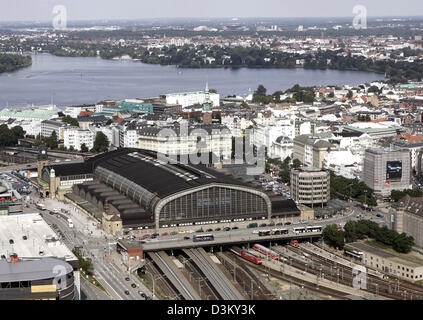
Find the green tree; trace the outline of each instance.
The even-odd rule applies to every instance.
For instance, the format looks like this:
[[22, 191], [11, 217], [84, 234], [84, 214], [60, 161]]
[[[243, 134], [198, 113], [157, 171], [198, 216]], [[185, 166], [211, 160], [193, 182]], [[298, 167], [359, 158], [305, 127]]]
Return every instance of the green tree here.
[[62, 122], [69, 124], [69, 125], [79, 127], [79, 122], [74, 118], [70, 116], [67, 115], [62, 118]]
[[342, 250], [345, 244], [344, 239], [344, 233], [342, 230], [338, 230], [336, 224], [331, 224], [326, 226], [322, 233], [323, 239], [331, 245], [339, 249], [340, 250]]
[[261, 96], [265, 96], [266, 94], [267, 89], [262, 85], [260, 84], [254, 94], [257, 95]]
[[85, 143], [81, 144], [81, 150], [80, 151], [84, 153], [89, 151], [89, 150]]
[[296, 169], [298, 168], [302, 165], [301, 161], [297, 159], [295, 159], [294, 158], [292, 167]]
[[50, 137], [44, 139], [46, 146], [47, 147], [51, 149], [57, 149], [58, 147], [58, 142], [57, 135], [55, 131], [52, 131], [52, 133]]
[[348, 242], [353, 242], [357, 240], [358, 239], [357, 228], [357, 222], [352, 220], [350, 220], [345, 224], [344, 228], [345, 236], [345, 241]]
[[396, 237], [393, 244], [393, 249], [401, 253], [407, 253], [411, 251], [412, 247], [414, 244], [414, 238], [410, 236], [408, 236], [404, 233], [402, 233]]
[[12, 128], [11, 131], [13, 135], [16, 139], [21, 139], [25, 137], [25, 132], [21, 126], [16, 126]]
[[109, 141], [107, 137], [103, 132], [99, 131], [98, 131], [95, 138], [94, 145], [92, 149], [93, 152], [106, 152], [108, 149], [109, 145]]

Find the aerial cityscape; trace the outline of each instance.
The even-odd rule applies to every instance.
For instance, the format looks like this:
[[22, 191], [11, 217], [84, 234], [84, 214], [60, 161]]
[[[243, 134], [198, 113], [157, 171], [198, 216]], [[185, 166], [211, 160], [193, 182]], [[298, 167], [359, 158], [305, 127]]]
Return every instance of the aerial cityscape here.
[[[173, 301], [163, 309], [167, 315], [206, 316], [219, 315], [256, 315], [253, 301], [295, 300], [314, 301], [349, 300], [423, 300], [423, 15], [423, 3], [411, 0], [399, 11], [394, 0], [376, 12], [375, 6], [347, 1], [335, 8], [332, 0], [323, 0], [302, 11], [294, 4], [282, 15], [278, 0], [244, 1], [249, 11], [237, 0], [230, 3], [221, 15], [207, 3], [201, 13], [191, 0], [186, 0], [186, 12], [166, 0], [149, 5], [137, 15], [138, 3], [126, 0], [120, 9], [108, 2], [95, 14], [96, 0], [84, 7], [83, 1], [47, 1], [37, 7], [32, 1], [20, 0], [0, 16], [0, 300], [148, 300]], [[208, 310], [176, 304], [183, 299], [232, 303], [210, 305]], [[265, 14], [261, 6], [275, 7]]]

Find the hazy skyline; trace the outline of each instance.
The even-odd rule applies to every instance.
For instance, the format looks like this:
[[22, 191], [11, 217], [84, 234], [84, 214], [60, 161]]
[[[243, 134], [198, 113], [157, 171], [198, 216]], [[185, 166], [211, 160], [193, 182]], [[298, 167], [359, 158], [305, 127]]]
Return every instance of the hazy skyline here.
[[260, 17], [282, 18], [303, 17], [353, 17], [353, 7], [357, 5], [365, 5], [369, 17], [396, 16], [423, 16], [423, 0], [404, 0], [400, 2], [396, 0], [364, 0], [360, 1], [354, 0], [299, 0], [295, 1], [275, 0], [158, 0], [154, 2], [142, 0], [120, 0], [116, 1], [100, 0], [0, 0], [0, 22], [9, 21], [48, 21], [54, 17], [53, 8], [57, 5], [63, 5], [67, 8], [68, 21], [83, 20], [106, 20], [129, 19], [167, 18], [199, 17], [203, 18]]

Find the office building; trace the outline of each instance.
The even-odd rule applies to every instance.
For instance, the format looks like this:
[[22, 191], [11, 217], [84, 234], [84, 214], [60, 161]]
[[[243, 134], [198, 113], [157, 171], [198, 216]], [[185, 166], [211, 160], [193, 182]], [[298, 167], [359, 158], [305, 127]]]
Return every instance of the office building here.
[[383, 197], [389, 197], [392, 190], [412, 189], [411, 180], [412, 169], [411, 166], [411, 155], [409, 150], [393, 150], [389, 148], [371, 148], [365, 150], [365, 153], [363, 167], [363, 180], [366, 185], [373, 190], [375, 195]]
[[330, 199], [330, 176], [329, 172], [318, 168], [310, 167], [301, 167], [297, 169], [291, 169], [291, 198], [298, 203], [311, 207], [321, 206], [322, 208]]

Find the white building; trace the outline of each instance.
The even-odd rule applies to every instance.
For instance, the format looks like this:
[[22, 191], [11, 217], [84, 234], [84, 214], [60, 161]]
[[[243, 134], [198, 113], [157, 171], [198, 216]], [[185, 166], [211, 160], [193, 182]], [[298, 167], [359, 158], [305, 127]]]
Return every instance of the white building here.
[[135, 123], [125, 123], [127, 124], [120, 125], [119, 128], [119, 145], [120, 147], [131, 148], [136, 148], [138, 137], [137, 131]]
[[354, 154], [348, 150], [333, 150], [327, 151], [324, 155], [323, 168], [332, 170], [335, 174], [340, 175], [346, 178], [350, 179], [359, 178], [361, 174], [363, 158], [358, 154]]
[[[166, 102], [168, 104], [177, 104], [182, 106], [182, 108], [186, 108], [186, 107], [198, 104], [198, 105], [202, 105], [206, 99], [206, 95], [204, 91], [197, 91], [199, 92], [176, 93], [165, 94]], [[214, 108], [220, 105], [220, 95], [217, 93], [209, 93], [210, 99]]]
[[269, 153], [268, 154], [269, 157], [273, 159], [279, 159], [283, 161], [288, 155], [291, 159], [292, 158], [293, 146], [293, 140], [289, 138], [288, 137], [280, 136], [273, 142]]
[[50, 137], [53, 131], [56, 132], [57, 138], [59, 140], [63, 140], [64, 138], [64, 129], [67, 125], [64, 123], [60, 121], [49, 120], [45, 120], [41, 122], [41, 137]]
[[78, 118], [76, 117], [83, 111], [97, 112], [101, 112], [102, 110], [102, 105], [97, 106], [95, 105], [82, 105], [80, 106], [72, 106], [66, 107], [64, 111], [63, 112], [65, 115], [70, 116], [74, 118]]
[[228, 115], [226, 116], [222, 116], [221, 120], [221, 124], [225, 126], [230, 130], [233, 137], [241, 137], [246, 129], [252, 125], [252, 124], [251, 120], [245, 119], [245, 118], [234, 115]]
[[138, 141], [136, 147], [137, 148], [155, 151], [163, 154], [170, 155], [201, 153], [206, 153], [213, 152], [215, 155], [220, 156], [224, 159], [230, 159], [232, 150], [232, 140], [230, 131], [227, 127], [220, 125], [201, 125], [186, 127], [182, 126], [166, 127], [168, 128], [147, 127], [143, 128], [138, 131]]
[[68, 149], [72, 147], [76, 150], [81, 150], [81, 145], [85, 143], [85, 144], [89, 150], [93, 148], [95, 136], [92, 131], [88, 130], [84, 130], [78, 127], [70, 126], [71, 127], [66, 127], [64, 131], [64, 146]]
[[254, 127], [253, 140], [253, 144], [258, 148], [263, 146], [270, 150], [272, 147], [273, 141], [274, 143], [279, 136], [284, 136], [292, 140], [295, 136], [295, 121], [287, 119], [281, 119], [272, 124], [256, 124]]

